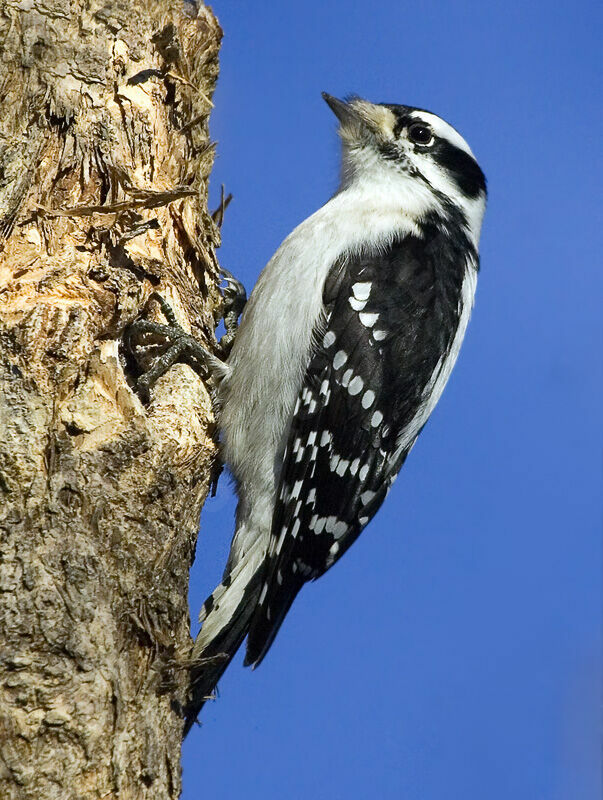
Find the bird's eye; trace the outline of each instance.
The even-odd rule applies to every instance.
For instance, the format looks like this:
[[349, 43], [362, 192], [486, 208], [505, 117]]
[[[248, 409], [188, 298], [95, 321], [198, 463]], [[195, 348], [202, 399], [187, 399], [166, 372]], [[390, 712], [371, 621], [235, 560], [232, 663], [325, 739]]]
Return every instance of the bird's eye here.
[[428, 145], [432, 143], [433, 139], [433, 135], [431, 129], [426, 125], [422, 123], [413, 123], [408, 130], [409, 139], [417, 144], [424, 145]]

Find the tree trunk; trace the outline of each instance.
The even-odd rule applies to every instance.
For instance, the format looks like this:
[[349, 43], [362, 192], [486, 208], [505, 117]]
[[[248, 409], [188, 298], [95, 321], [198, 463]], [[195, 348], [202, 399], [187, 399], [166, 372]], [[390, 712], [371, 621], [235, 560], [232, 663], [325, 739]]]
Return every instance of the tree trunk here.
[[188, 366], [178, 364], [159, 380], [148, 405], [136, 394], [134, 364], [121, 343], [128, 323], [147, 313], [161, 320], [156, 304], [146, 305], [153, 290], [167, 298], [182, 326], [212, 347], [215, 311], [220, 306], [214, 250], [220, 235], [207, 210], [207, 182], [214, 157], [207, 130], [221, 31], [210, 10], [177, 0], [4, 0], [0, 4], [0, 718], [0, 798], [176, 798], [180, 791], [181, 709], [187, 690], [190, 641], [187, 599], [188, 575], [215, 451], [210, 398], [201, 380]]

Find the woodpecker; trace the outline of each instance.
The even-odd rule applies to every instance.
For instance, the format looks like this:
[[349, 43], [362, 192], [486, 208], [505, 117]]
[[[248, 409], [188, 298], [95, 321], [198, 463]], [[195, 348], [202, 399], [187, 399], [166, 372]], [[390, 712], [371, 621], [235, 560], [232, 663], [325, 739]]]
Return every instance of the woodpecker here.
[[343, 153], [340, 186], [332, 198], [287, 237], [263, 271], [247, 303], [227, 362], [219, 367], [217, 392], [222, 458], [233, 476], [238, 496], [236, 527], [223, 580], [205, 603], [201, 614], [202, 628], [193, 648], [192, 695], [185, 713], [187, 731], [235, 653], [247, 636], [245, 664], [257, 667], [265, 657], [293, 601], [305, 583], [321, 576], [345, 553], [378, 510], [442, 392], [459, 353], [473, 303], [479, 265], [478, 244], [486, 200], [486, 179], [467, 143], [453, 127], [435, 114], [410, 106], [369, 102], [356, 96], [343, 100], [322, 94], [338, 120]]

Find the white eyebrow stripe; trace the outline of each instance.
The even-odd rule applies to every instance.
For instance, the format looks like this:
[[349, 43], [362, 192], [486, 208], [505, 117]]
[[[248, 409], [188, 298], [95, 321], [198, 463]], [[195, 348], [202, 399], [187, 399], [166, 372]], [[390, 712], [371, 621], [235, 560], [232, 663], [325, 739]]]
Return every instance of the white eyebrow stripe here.
[[453, 127], [436, 115], [430, 113], [425, 111], [413, 111], [411, 115], [413, 118], [417, 118], [429, 124], [432, 129], [437, 136], [445, 139], [474, 158], [474, 155], [466, 141]]

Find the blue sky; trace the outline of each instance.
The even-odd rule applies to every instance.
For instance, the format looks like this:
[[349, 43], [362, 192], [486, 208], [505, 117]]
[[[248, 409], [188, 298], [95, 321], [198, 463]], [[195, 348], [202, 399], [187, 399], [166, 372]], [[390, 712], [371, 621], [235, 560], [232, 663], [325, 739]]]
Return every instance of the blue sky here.
[[[601, 179], [595, 148], [601, 129], [601, 103], [595, 92], [602, 10], [594, 3], [373, 2], [330, 0], [289, 3], [220, 1], [213, 5], [226, 33], [211, 128], [219, 150], [211, 188], [215, 206], [222, 181], [235, 198], [226, 214], [220, 260], [251, 288], [261, 268], [290, 230], [329, 198], [337, 183], [339, 149], [333, 116], [319, 96], [322, 90], [341, 96], [354, 91], [372, 100], [417, 105], [435, 111], [456, 126], [469, 141], [489, 179], [490, 198], [482, 240], [482, 267], [474, 315], [453, 377], [382, 510], [346, 556], [325, 577], [303, 589], [260, 670], [243, 670], [240, 654], [220, 683], [221, 698], [204, 709], [202, 725], [184, 743], [184, 799], [393, 800], [594, 800], [599, 797], [600, 621], [600, 449], [602, 241], [594, 210]], [[191, 585], [193, 617], [221, 575], [232, 533], [234, 500], [224, 477], [217, 496], [206, 504]]]

